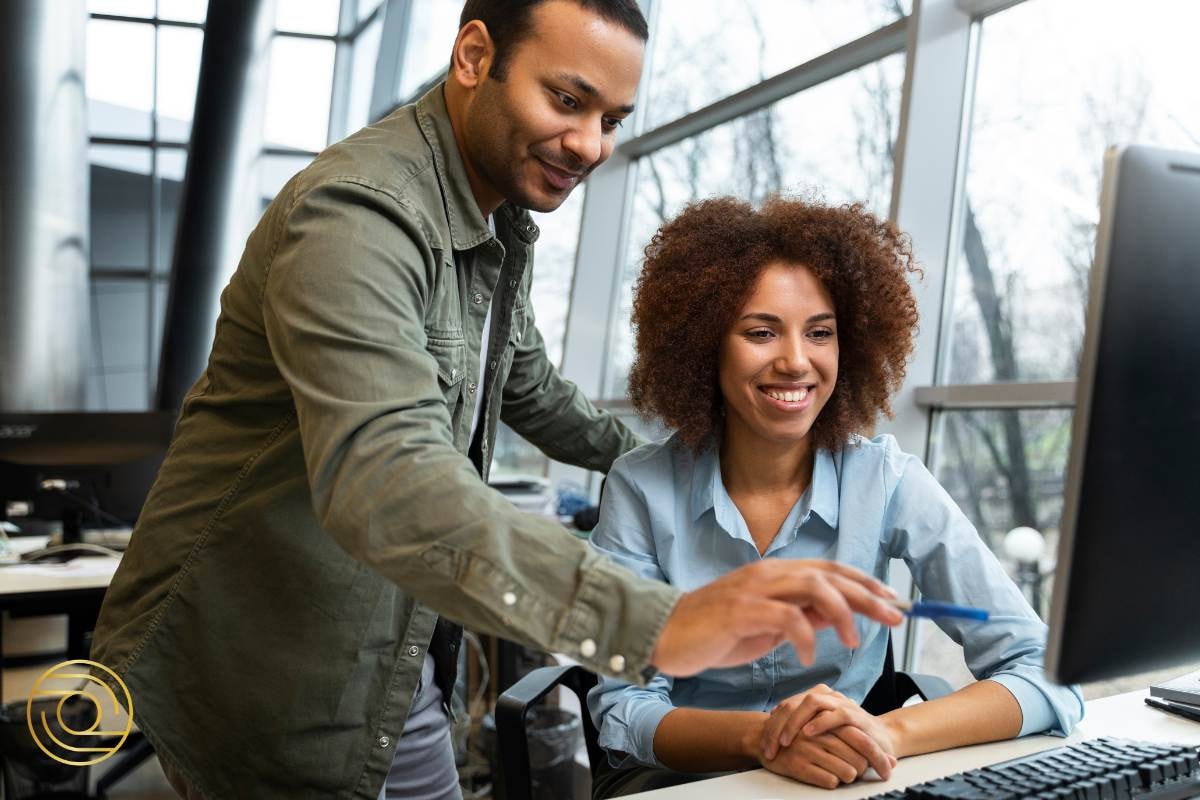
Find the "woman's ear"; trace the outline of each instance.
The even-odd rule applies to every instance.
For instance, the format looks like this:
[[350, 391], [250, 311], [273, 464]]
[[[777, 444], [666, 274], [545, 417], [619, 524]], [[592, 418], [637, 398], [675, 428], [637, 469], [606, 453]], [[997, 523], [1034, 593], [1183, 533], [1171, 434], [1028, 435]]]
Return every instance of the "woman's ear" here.
[[453, 46], [449, 77], [465, 88], [473, 89], [486, 77], [494, 60], [495, 50], [493, 41], [484, 23], [479, 20], [471, 20], [460, 30]]

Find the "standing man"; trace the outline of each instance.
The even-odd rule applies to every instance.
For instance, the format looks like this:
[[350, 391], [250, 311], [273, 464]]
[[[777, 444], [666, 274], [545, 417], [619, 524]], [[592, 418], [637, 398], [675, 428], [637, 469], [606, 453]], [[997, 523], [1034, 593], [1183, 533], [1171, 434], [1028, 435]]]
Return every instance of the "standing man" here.
[[468, 0], [446, 81], [420, 100], [328, 149], [284, 188], [262, 217], [225, 292], [208, 368], [184, 402], [174, 441], [108, 594], [96, 632], [93, 658], [116, 670], [129, 686], [138, 718], [176, 789], [185, 797], [326, 798], [457, 798], [446, 711], [462, 625], [572, 655], [593, 670], [641, 683], [656, 669], [679, 675], [753, 659], [786, 640], [810, 653], [813, 626], [832, 624], [853, 643], [851, 608], [893, 625], [900, 616], [878, 600], [879, 584], [845, 568], [817, 562], [766, 562], [688, 594], [642, 579], [596, 555], [553, 522], [519, 513], [485, 483], [499, 419], [554, 458], [602, 472], [637, 440], [618, 420], [596, 410], [548, 361], [528, 303], [536, 228], [525, 209], [552, 211], [612, 151], [617, 127], [632, 111], [648, 30], [634, 0]]

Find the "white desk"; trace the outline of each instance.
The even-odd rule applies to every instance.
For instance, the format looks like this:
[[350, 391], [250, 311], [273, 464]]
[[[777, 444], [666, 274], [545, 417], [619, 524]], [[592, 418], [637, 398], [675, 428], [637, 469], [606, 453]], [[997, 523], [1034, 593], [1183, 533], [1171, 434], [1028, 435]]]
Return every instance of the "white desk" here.
[[[94, 627], [105, 592], [121, 559], [116, 557], [87, 557], [60, 564], [51, 563], [7, 565], [0, 566], [0, 627], [5, 613], [14, 616], [40, 616], [64, 614], [68, 616], [68, 638], [66, 654], [69, 658], [87, 658], [86, 636]], [[45, 545], [44, 536], [13, 539], [19, 553]], [[26, 658], [3, 658], [2, 626], [0, 628], [0, 697], [3, 697], [2, 666], [6, 661], [12, 665], [24, 663]]]
[[783, 800], [790, 798], [828, 798], [835, 800], [870, 797], [877, 794], [1077, 741], [1105, 736], [1200, 745], [1200, 724], [1150, 708], [1142, 702], [1149, 692], [1141, 690], [1088, 702], [1084, 720], [1068, 739], [1046, 736], [1038, 736], [986, 745], [979, 745], [902, 759], [887, 782], [873, 781], [855, 783], [832, 791], [804, 785], [762, 769], [725, 776], [704, 781], [630, 796], [647, 800]]

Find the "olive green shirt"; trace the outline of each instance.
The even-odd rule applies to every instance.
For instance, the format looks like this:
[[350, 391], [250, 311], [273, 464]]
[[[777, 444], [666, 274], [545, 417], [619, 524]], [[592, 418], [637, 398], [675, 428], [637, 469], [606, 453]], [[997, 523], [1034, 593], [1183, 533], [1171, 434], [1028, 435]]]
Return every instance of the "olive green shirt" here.
[[[527, 212], [505, 204], [496, 212], [493, 236], [472, 196], [440, 86], [420, 100], [331, 147], [286, 185], [263, 215], [223, 296], [210, 361], [184, 402], [171, 448], [104, 602], [91, 655], [127, 682], [136, 718], [158, 752], [207, 798], [376, 798], [391, 764], [438, 614], [474, 630], [573, 655], [591, 669], [637, 682], [678, 591], [638, 577], [596, 554], [553, 521], [521, 513], [483, 481], [500, 419], [556, 460], [604, 471], [637, 441], [626, 427], [595, 408], [548, 360], [528, 302], [536, 228]], [[473, 407], [483, 397], [481, 463], [467, 459]], [[490, 304], [494, 314], [484, 386], [477, 386], [482, 328]]]

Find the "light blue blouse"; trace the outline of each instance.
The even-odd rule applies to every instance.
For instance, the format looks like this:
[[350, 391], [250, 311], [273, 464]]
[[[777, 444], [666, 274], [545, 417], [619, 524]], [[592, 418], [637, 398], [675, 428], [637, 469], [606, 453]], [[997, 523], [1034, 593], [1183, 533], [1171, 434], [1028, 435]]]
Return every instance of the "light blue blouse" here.
[[[988, 623], [942, 618], [937, 624], [963, 648], [967, 664], [976, 679], [991, 679], [1011, 690], [1023, 713], [1022, 735], [1045, 731], [1065, 736], [1084, 714], [1079, 688], [1055, 685], [1043, 673], [1046, 628], [956, 504], [917, 458], [901, 451], [893, 436], [856, 437], [839, 452], [818, 451], [811, 486], [796, 503], [762, 558], [831, 558], [887, 581], [891, 559], [905, 560], [923, 597], [986, 608], [992, 613]], [[640, 574], [690, 591], [760, 557], [744, 520], [724, 488], [715, 446], [696, 457], [684, 446], [671, 439], [641, 446], [616, 461], [607, 479], [599, 523], [590, 540], [595, 548]], [[861, 645], [847, 650], [831, 629], [818, 632], [814, 664], [804, 668], [790, 643], [742, 667], [709, 670], [685, 680], [659, 676], [643, 689], [607, 677], [589, 694], [588, 705], [613, 766], [626, 766], [629, 760], [660, 767], [653, 750], [654, 733], [662, 718], [676, 707], [767, 711], [786, 698], [822, 682], [860, 703], [882, 672], [889, 632], [883, 625], [856, 616]]]

